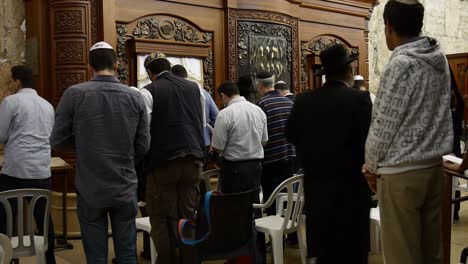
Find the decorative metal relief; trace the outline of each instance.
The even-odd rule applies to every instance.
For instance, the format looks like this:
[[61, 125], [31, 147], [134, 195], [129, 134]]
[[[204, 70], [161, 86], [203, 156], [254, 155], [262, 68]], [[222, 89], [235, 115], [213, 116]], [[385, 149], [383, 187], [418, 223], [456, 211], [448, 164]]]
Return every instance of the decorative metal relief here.
[[280, 13], [255, 10], [245, 10], [229, 9], [228, 14], [229, 69], [229, 76], [231, 80], [237, 80], [239, 76], [250, 74], [252, 77], [257, 72], [261, 70], [265, 70], [269, 71], [276, 76], [277, 80], [283, 80], [297, 93], [299, 88], [298, 33], [298, 19]]
[[213, 93], [214, 66], [213, 59], [213, 47], [212, 43], [213, 37], [213, 32], [204, 32], [200, 30], [195, 26], [179, 18], [162, 15], [153, 16], [142, 18], [134, 22], [127, 24], [117, 24], [118, 41], [117, 52], [119, 61], [118, 74], [119, 81], [128, 82], [128, 58], [126, 48], [126, 41], [128, 38], [157, 39], [163, 41], [174, 41], [184, 43], [198, 43], [210, 45], [207, 58], [203, 58], [203, 67], [205, 88], [211, 93]]
[[239, 21], [237, 25], [237, 42], [238, 64], [238, 70], [239, 76], [246, 75], [254, 76], [258, 71], [269, 71], [275, 76], [277, 80], [282, 80], [286, 82], [290, 88], [292, 81], [292, 57], [291, 50], [292, 40], [291, 28], [284, 25], [268, 23], [243, 21]]
[[358, 49], [349, 45], [349, 44], [335, 36], [322, 35], [312, 40], [307, 42], [303, 42], [301, 46], [301, 52], [302, 56], [301, 63], [302, 61], [301, 70], [302, 68], [301, 77], [301, 82], [303, 90], [309, 89], [308, 85], [307, 62], [307, 55], [312, 54], [316, 54], [317, 56], [324, 50], [333, 45], [338, 44], [344, 45], [348, 50], [348, 52], [353, 53], [358, 53]]

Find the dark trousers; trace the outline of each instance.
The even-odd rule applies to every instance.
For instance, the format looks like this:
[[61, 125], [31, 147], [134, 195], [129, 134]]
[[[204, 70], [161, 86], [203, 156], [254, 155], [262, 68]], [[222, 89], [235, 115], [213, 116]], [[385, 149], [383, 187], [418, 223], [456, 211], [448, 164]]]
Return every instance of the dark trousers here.
[[[190, 156], [167, 161], [154, 169], [147, 179], [147, 207], [152, 228], [151, 234], [158, 256], [156, 262], [158, 264], [173, 264], [178, 262], [176, 246], [174, 239], [177, 237], [177, 223], [179, 219], [195, 219], [198, 199], [202, 168], [203, 164], [200, 160]], [[181, 252], [180, 258], [184, 260], [186, 253]]]
[[[462, 156], [460, 145], [460, 135], [454, 135], [453, 140], [453, 148], [452, 153], [455, 154], [456, 157], [462, 158], [461, 154]], [[454, 203], [454, 216], [455, 220], [458, 220], [459, 218], [460, 202], [456, 202], [458, 203]], [[461, 192], [460, 191], [456, 191], [455, 194], [455, 198], [459, 198], [461, 196]]]
[[[22, 179], [14, 177], [9, 176], [4, 174], [0, 174], [0, 192], [9, 190], [31, 188], [44, 189], [51, 190], [51, 178], [41, 179]], [[46, 252], [46, 264], [52, 264], [56, 263], [55, 258], [54, 252], [55, 244], [55, 234], [52, 219], [49, 215], [48, 234], [48, 249]], [[45, 199], [39, 199], [35, 207], [34, 214], [36, 225], [40, 235], [44, 234], [43, 225], [44, 227], [44, 215], [46, 204]], [[6, 217], [5, 210], [2, 204], [0, 204], [0, 233], [6, 234]], [[16, 209], [16, 201], [11, 201], [13, 210], [13, 215], [15, 215]]]
[[[263, 198], [266, 202], [270, 196], [277, 187], [284, 181], [289, 178], [294, 174], [294, 170], [295, 164], [294, 159], [284, 159], [270, 163], [263, 164], [263, 171], [261, 181], [263, 193]], [[276, 212], [276, 205], [274, 204], [264, 211], [269, 215], [274, 215]]]
[[99, 264], [103, 264], [107, 263], [108, 251], [108, 219], [110, 219], [115, 252], [118, 264], [137, 264], [136, 247], [136, 227], [135, 220], [137, 212], [137, 204], [136, 199], [130, 199], [127, 203], [112, 207], [100, 208], [94, 208], [92, 204], [88, 204], [81, 195], [78, 195], [77, 206], [77, 211], [82, 238], [83, 246], [85, 252], [87, 263]]
[[[220, 175], [221, 179], [219, 180], [221, 193], [222, 192], [226, 194], [243, 192], [245, 191], [254, 190], [254, 196], [255, 194], [254, 202], [259, 203], [260, 184], [262, 172], [261, 160], [237, 161], [225, 161], [222, 163]], [[256, 263], [262, 264], [265, 263], [262, 256], [262, 251], [264, 251], [265, 237], [263, 236], [257, 236], [257, 247], [258, 251], [256, 254], [257, 258]], [[254, 218], [261, 218], [261, 210], [254, 210]]]
[[369, 224], [370, 202], [366, 185], [345, 180], [355, 177], [359, 175], [347, 175], [341, 178], [332, 174], [322, 178], [316, 177], [322, 173], [313, 175], [305, 175], [304, 184], [306, 223], [307, 253], [307, 257], [318, 257], [318, 264], [333, 264], [342, 262], [345, 255], [346, 263], [359, 264], [367, 264], [370, 237], [369, 228]]
[[[285, 180], [291, 177], [294, 173], [295, 162], [294, 159], [284, 159], [271, 163], [263, 163], [262, 167], [263, 166], [261, 182], [263, 194], [263, 199], [265, 203], [276, 188]], [[260, 250], [260, 254], [263, 260], [263, 263], [266, 263], [266, 258], [265, 235], [263, 234], [258, 234], [257, 241], [263, 241]], [[270, 207], [265, 210], [267, 215], [272, 215], [276, 214], [276, 205], [274, 202]]]

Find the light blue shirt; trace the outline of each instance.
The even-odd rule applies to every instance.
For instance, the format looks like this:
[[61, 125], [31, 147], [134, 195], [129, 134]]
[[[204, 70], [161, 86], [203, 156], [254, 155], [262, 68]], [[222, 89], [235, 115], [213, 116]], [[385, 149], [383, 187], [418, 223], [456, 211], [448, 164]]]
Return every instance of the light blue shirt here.
[[207, 126], [212, 126], [210, 127], [214, 128], [216, 119], [219, 112], [219, 111], [212, 97], [205, 89], [201, 89], [204, 95], [205, 99], [204, 105], [205, 109], [206, 121], [206, 125], [204, 129], [204, 134], [205, 146], [209, 146], [211, 143], [211, 138], [212, 134], [211, 129]]
[[0, 144], [4, 144], [4, 163], [0, 173], [13, 177], [25, 179], [44, 179], [50, 177], [51, 148], [49, 138], [51, 134], [54, 123], [54, 110], [51, 104], [37, 94], [36, 90], [29, 88], [23, 88], [13, 95], [6, 97], [0, 104]]

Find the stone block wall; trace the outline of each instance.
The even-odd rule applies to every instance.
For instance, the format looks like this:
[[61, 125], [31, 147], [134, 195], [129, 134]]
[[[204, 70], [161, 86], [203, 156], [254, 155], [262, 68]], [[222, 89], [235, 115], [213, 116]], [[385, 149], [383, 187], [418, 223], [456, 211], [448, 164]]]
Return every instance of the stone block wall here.
[[[433, 37], [439, 40], [443, 49], [446, 54], [463, 53], [468, 52], [468, 1], [456, 0], [419, 0], [425, 6], [425, 14], [422, 35]], [[391, 52], [387, 49], [385, 38], [383, 16], [384, 7], [388, 0], [379, 0], [380, 4], [374, 8], [369, 24], [369, 89], [373, 92], [377, 92], [380, 76]]]
[[10, 69], [12, 66], [24, 63], [25, 43], [25, 9], [23, 0], [0, 0], [0, 100], [11, 93], [11, 78]]

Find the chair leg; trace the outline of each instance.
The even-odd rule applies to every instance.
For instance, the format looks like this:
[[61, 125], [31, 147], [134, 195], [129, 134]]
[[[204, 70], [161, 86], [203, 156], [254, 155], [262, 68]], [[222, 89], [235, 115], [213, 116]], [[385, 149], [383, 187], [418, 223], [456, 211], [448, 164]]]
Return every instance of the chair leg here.
[[305, 226], [304, 221], [301, 221], [298, 227], [297, 233], [298, 235], [299, 248], [301, 256], [301, 262], [302, 264], [306, 264], [306, 250], [307, 252], [306, 243], [306, 237]]
[[283, 252], [283, 236], [282, 232], [270, 232], [269, 234], [271, 239], [272, 245], [272, 249], [274, 264], [283, 264], [283, 257], [284, 259]]
[[151, 264], [155, 264], [156, 262], [157, 257], [157, 253], [155, 247], [152, 237], [150, 237], [150, 245], [151, 251], [150, 249], [151, 257]]

